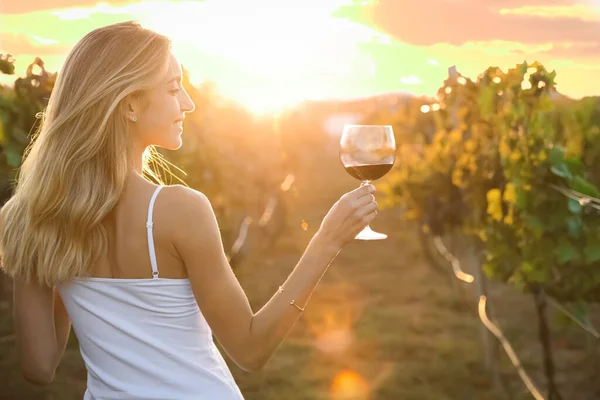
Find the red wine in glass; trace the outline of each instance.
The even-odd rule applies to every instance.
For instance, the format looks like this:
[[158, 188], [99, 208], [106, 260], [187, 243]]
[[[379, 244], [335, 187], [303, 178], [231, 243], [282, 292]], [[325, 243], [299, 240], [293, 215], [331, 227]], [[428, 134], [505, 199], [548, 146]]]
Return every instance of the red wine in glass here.
[[[396, 146], [392, 127], [381, 125], [354, 125], [346, 124], [344, 128], [340, 142], [340, 160], [346, 171], [353, 177], [361, 181], [361, 186], [366, 185], [382, 177], [391, 170], [395, 161]], [[354, 238], [358, 240], [379, 240], [387, 238], [387, 235], [373, 231], [368, 225]]]
[[392, 169], [393, 163], [382, 164], [369, 164], [361, 165], [345, 166], [346, 171], [353, 177], [362, 181], [373, 181], [378, 179], [382, 177]]

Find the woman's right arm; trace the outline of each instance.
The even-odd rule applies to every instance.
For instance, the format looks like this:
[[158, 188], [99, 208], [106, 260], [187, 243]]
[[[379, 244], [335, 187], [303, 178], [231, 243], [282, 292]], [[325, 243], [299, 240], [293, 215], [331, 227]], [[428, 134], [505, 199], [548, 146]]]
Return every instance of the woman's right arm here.
[[241, 368], [248, 371], [258, 370], [264, 365], [296, 322], [301, 311], [289, 304], [291, 300], [303, 308], [329, 265], [344, 245], [375, 217], [377, 205], [372, 194], [374, 187], [370, 185], [356, 189], [344, 195], [330, 210], [296, 266], [283, 285], [283, 293], [277, 292], [257, 313], [253, 313], [246, 295], [229, 265], [223, 246], [216, 218], [209, 200], [202, 193], [177, 184], [171, 211], [175, 213], [174, 223], [177, 228], [174, 234], [174, 246], [185, 263], [193, 291], [199, 307], [217, 339], [230, 358]]

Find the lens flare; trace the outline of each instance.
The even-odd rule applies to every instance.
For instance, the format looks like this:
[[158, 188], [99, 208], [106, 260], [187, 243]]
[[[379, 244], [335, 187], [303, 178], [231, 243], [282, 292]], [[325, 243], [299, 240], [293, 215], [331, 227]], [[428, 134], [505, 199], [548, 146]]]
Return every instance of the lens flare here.
[[369, 385], [365, 379], [361, 375], [354, 371], [350, 370], [344, 370], [337, 375], [333, 380], [330, 392], [330, 400], [365, 400], [369, 399], [370, 390]]

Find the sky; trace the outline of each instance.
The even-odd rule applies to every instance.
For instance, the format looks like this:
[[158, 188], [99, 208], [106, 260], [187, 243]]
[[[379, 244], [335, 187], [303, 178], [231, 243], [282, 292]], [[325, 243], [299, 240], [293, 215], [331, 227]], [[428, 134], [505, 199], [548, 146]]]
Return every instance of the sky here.
[[41, 57], [50, 71], [58, 71], [71, 48], [88, 32], [103, 25], [134, 19], [146, 27], [167, 35], [173, 42], [173, 51], [196, 85], [206, 80], [214, 82], [223, 95], [241, 103], [255, 112], [275, 111], [293, 105], [304, 99], [352, 98], [401, 91], [434, 96], [448, 74], [448, 67], [455, 65], [463, 75], [474, 78], [489, 66], [498, 66], [505, 70], [525, 61], [541, 61], [548, 69], [557, 71], [558, 91], [574, 98], [600, 94], [600, 0], [266, 0], [142, 1], [120, 0], [100, 2], [96, 0], [0, 0], [0, 52], [12, 54], [17, 60], [17, 74], [23, 74], [27, 65], [37, 56]]

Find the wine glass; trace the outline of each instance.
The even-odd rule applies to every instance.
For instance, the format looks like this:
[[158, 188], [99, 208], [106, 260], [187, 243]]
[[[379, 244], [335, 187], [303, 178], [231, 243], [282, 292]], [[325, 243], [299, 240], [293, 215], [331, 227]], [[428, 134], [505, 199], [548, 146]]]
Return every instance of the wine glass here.
[[[340, 143], [340, 160], [346, 171], [353, 177], [361, 181], [361, 187], [384, 176], [394, 166], [396, 149], [394, 134], [391, 126], [377, 125], [359, 125], [345, 124]], [[387, 235], [373, 231], [371, 227], [367, 226], [354, 238], [360, 240], [377, 240], [386, 239]]]

